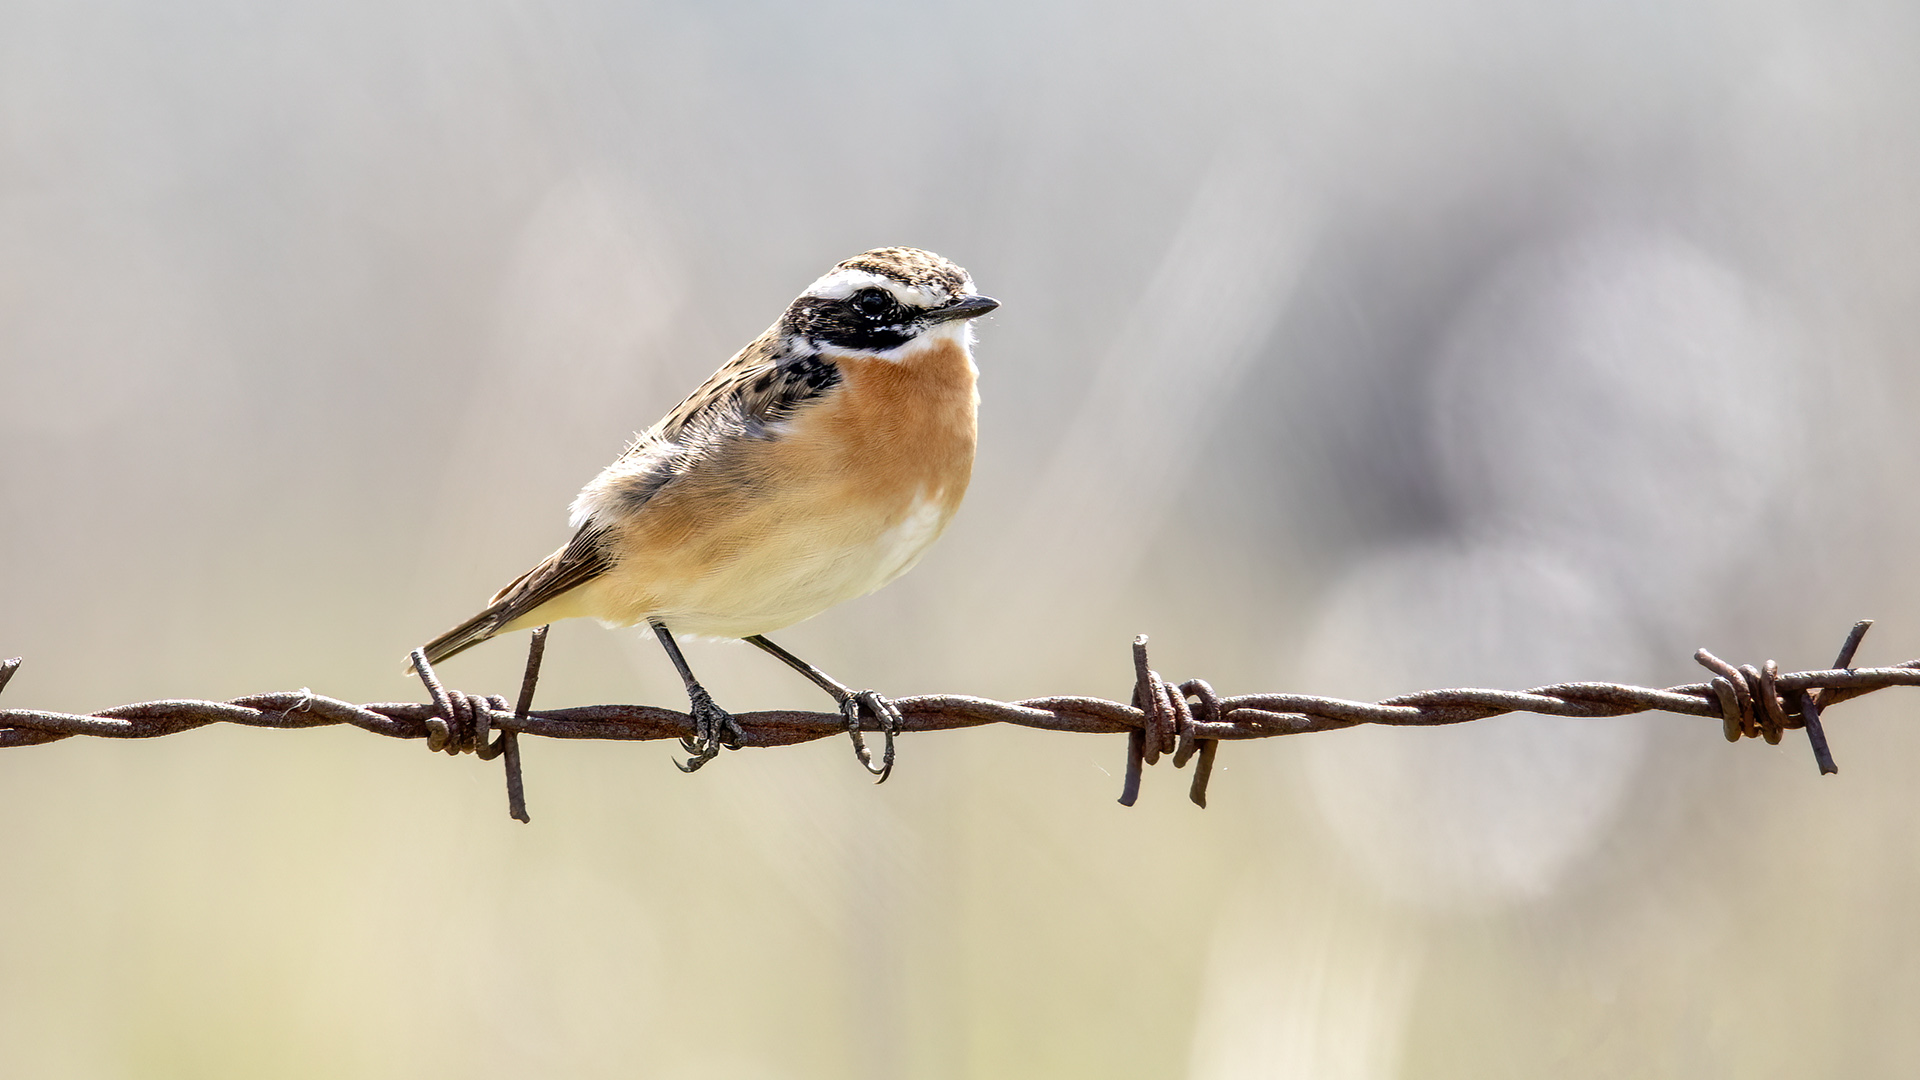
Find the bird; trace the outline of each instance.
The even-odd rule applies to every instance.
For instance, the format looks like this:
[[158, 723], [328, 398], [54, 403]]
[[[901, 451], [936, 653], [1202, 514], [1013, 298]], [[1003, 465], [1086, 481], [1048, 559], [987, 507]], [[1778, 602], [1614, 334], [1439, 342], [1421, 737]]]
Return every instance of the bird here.
[[[503, 633], [589, 616], [611, 627], [650, 626], [685, 685], [695, 734], [681, 740], [690, 773], [745, 739], [744, 731], [695, 678], [674, 636], [743, 639], [795, 669], [834, 698], [862, 764], [883, 782], [890, 771], [899, 710], [875, 691], [854, 691], [764, 637], [838, 604], [875, 591], [909, 570], [948, 525], [969, 486], [977, 436], [973, 320], [997, 309], [1000, 302], [976, 293], [969, 273], [929, 250], [885, 246], [835, 264], [789, 304], [781, 316], [584, 486], [570, 506], [571, 539], [497, 592], [480, 612], [428, 642], [421, 651], [432, 665]], [[863, 713], [873, 715], [887, 739], [883, 763], [876, 766], [861, 737]]]

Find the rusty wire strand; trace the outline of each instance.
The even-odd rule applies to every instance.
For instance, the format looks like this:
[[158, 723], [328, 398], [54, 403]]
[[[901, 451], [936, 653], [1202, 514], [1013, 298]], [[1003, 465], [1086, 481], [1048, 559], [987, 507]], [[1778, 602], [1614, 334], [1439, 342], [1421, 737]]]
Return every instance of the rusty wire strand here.
[[[1868, 620], [1852, 630], [1833, 669], [1780, 673], [1774, 664], [1733, 666], [1701, 648], [1694, 657], [1715, 676], [1708, 682], [1656, 689], [1601, 682], [1561, 683], [1520, 691], [1463, 688], [1424, 691], [1368, 702], [1274, 692], [1220, 697], [1202, 680], [1168, 683], [1148, 666], [1144, 635], [1134, 641], [1135, 687], [1131, 704], [1080, 696], [1043, 697], [1010, 703], [963, 695], [929, 695], [895, 699], [902, 733], [947, 730], [1001, 723], [1058, 732], [1129, 735], [1128, 768], [1121, 803], [1134, 803], [1144, 767], [1169, 754], [1177, 767], [1198, 759], [1190, 799], [1202, 807], [1218, 742], [1337, 730], [1364, 724], [1427, 726], [1462, 723], [1515, 712], [1593, 719], [1656, 711], [1720, 719], [1726, 738], [1758, 737], [1777, 743], [1785, 730], [1805, 727], [1821, 773], [1837, 772], [1820, 725], [1820, 712], [1837, 703], [1886, 687], [1920, 685], [1920, 660], [1876, 668], [1849, 668]], [[504, 698], [446, 691], [425, 671], [433, 703], [351, 704], [304, 691], [252, 695], [225, 702], [168, 700], [118, 706], [87, 715], [0, 709], [0, 748], [41, 744], [80, 735], [124, 739], [171, 735], [217, 723], [288, 729], [344, 724], [394, 738], [426, 739], [431, 750], [505, 757], [513, 816], [526, 821], [516, 736], [634, 741], [683, 738], [695, 730], [689, 714], [647, 705], [601, 705], [534, 711], [529, 708], [544, 642], [541, 634], [533, 642], [517, 708], [510, 710]], [[737, 714], [746, 747], [786, 746], [847, 733], [842, 713], [775, 710]], [[0, 690], [21, 665], [17, 658], [0, 663]]]

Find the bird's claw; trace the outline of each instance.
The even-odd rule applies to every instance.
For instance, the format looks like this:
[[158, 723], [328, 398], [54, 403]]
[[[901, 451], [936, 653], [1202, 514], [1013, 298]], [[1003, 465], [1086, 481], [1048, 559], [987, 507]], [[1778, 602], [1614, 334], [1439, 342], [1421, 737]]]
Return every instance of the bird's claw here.
[[[894, 761], [894, 740], [902, 721], [901, 713], [892, 702], [875, 691], [868, 689], [850, 695], [840, 703], [840, 711], [844, 718], [859, 761], [868, 772], [876, 777], [876, 783], [883, 783], [889, 777]], [[871, 752], [864, 741], [862, 717], [863, 712], [871, 714], [878, 722], [884, 740], [880, 766], [876, 767]]]
[[687, 773], [696, 771], [717, 756], [722, 748], [739, 749], [746, 734], [734, 716], [717, 706], [703, 688], [690, 691], [689, 713], [695, 724], [694, 735], [681, 738], [680, 743], [684, 751], [691, 756], [686, 762], [673, 761], [677, 768]]

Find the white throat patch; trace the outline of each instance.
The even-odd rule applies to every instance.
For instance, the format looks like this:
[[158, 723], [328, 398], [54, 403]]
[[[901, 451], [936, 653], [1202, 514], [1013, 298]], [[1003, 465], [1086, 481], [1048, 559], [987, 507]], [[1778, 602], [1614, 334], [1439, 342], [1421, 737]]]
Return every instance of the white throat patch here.
[[819, 347], [821, 354], [833, 358], [846, 357], [874, 358], [896, 363], [907, 361], [915, 353], [948, 341], [959, 345], [971, 365], [972, 361], [971, 346], [976, 340], [971, 320], [952, 320], [932, 325], [901, 345], [885, 350], [846, 349], [823, 342]]

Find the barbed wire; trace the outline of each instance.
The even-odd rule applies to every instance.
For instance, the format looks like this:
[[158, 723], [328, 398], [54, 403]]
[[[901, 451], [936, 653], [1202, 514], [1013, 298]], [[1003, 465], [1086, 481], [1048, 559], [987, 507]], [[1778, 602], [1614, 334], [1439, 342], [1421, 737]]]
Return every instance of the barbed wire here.
[[[1714, 675], [1708, 682], [1656, 689], [1604, 682], [1567, 682], [1525, 690], [1445, 689], [1398, 695], [1374, 703], [1276, 692], [1219, 697], [1204, 680], [1169, 683], [1149, 666], [1145, 635], [1133, 641], [1135, 683], [1130, 704], [1072, 695], [1003, 702], [962, 694], [896, 698], [900, 733], [951, 730], [1000, 723], [1057, 732], [1128, 735], [1128, 759], [1121, 804], [1134, 805], [1145, 767], [1169, 755], [1177, 768], [1197, 762], [1188, 797], [1202, 808], [1219, 742], [1344, 729], [1363, 724], [1426, 726], [1462, 723], [1515, 712], [1599, 719], [1652, 711], [1718, 718], [1729, 742], [1752, 736], [1777, 744], [1787, 730], [1804, 729], [1821, 773], [1837, 772], [1821, 723], [1821, 712], [1834, 704], [1886, 687], [1920, 685], [1920, 658], [1890, 667], [1854, 668], [1851, 662], [1871, 621], [1861, 621], [1849, 632], [1832, 669], [1781, 673], [1774, 662], [1736, 667], [1700, 648], [1694, 658]], [[544, 650], [545, 627], [535, 631], [518, 702], [445, 689], [423, 657], [415, 657], [432, 702], [352, 704], [303, 690], [253, 695], [227, 701], [167, 700], [123, 705], [84, 715], [0, 708], [0, 748], [36, 745], [78, 736], [130, 739], [160, 737], [219, 723], [287, 730], [344, 724], [393, 738], [426, 739], [431, 750], [505, 758], [510, 814], [527, 822], [517, 736], [634, 741], [690, 738], [696, 730], [690, 715], [660, 706], [610, 704], [535, 711], [530, 707]], [[841, 713], [774, 710], [735, 714], [743, 733], [739, 746], [784, 747], [845, 733], [850, 725]], [[0, 661], [0, 691], [23, 661]], [[860, 729], [880, 730], [871, 718]]]

